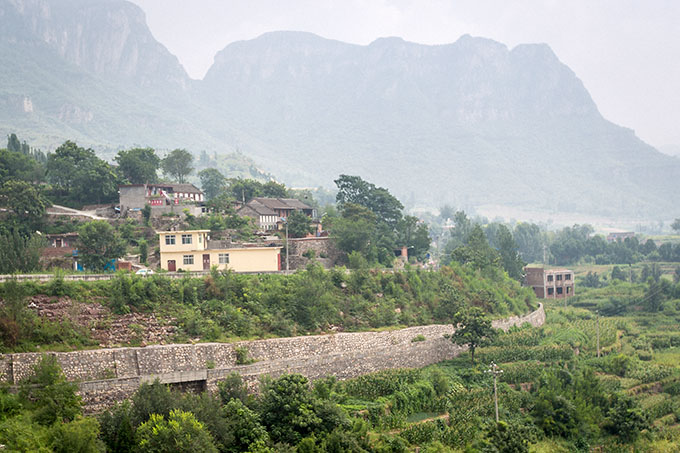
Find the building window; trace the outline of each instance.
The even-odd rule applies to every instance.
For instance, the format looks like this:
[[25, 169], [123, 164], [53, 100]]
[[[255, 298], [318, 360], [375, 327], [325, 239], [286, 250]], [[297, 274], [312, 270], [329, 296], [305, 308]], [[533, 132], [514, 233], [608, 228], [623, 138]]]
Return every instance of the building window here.
[[566, 287], [566, 294], [568, 295], [570, 292], [570, 287]]
[[182, 244], [192, 244], [192, 235], [190, 234], [182, 234]]
[[229, 254], [227, 253], [220, 253], [219, 256], [219, 264], [228, 264], [229, 262]]
[[563, 293], [563, 289], [562, 287], [558, 287], [557, 290], [557, 294], [560, 295]]
[[201, 243], [202, 243], [202, 236], [200, 233], [198, 236], [198, 242]]
[[183, 255], [183, 264], [186, 265], [193, 265], [194, 263], [194, 255]]
[[571, 274], [565, 274], [565, 280], [571, 280]]
[[553, 295], [554, 291], [554, 288], [548, 288], [548, 295]]
[[559, 274], [556, 276], [556, 280], [559, 281], [563, 280], [562, 279], [562, 275], [560, 274]]
[[553, 280], [553, 275], [548, 275], [547, 277], [547, 281], [550, 282], [554, 281]]
[[175, 235], [166, 235], [165, 238], [165, 244], [168, 245], [175, 245]]

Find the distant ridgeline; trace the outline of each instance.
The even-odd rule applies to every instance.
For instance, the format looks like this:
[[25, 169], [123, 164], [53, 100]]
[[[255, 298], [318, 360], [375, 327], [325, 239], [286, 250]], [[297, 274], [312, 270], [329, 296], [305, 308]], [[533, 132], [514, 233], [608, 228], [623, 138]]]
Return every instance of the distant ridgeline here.
[[424, 204], [449, 203], [458, 206], [501, 204], [542, 210], [597, 213], [612, 216], [678, 216], [671, 194], [680, 192], [680, 161], [654, 150], [629, 131], [604, 119], [580, 80], [546, 45], [520, 45], [512, 49], [487, 39], [464, 36], [451, 45], [428, 46], [410, 43], [397, 38], [379, 39], [367, 46], [351, 45], [305, 33], [279, 32], [231, 44], [219, 53], [203, 81], [191, 80], [175, 57], [150, 34], [141, 8], [122, 0], [75, 2], [17, 0], [1, 3], [0, 57], [8, 63], [0, 68], [0, 132], [14, 132], [47, 152], [69, 138], [84, 146], [113, 150], [140, 144], [160, 149], [186, 148], [192, 151], [225, 154], [239, 150], [292, 186], [330, 186], [336, 174], [354, 174], [369, 178], [401, 198]]

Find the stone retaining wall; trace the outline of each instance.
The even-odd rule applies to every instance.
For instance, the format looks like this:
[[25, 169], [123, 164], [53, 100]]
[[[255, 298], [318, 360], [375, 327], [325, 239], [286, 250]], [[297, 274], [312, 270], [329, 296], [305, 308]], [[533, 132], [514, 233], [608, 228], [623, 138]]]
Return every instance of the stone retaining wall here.
[[[312, 379], [333, 375], [343, 379], [390, 368], [421, 367], [455, 357], [467, 349], [453, 344], [443, 336], [453, 332], [452, 325], [429, 325], [382, 332], [364, 332], [268, 339], [233, 343], [207, 343], [108, 349], [53, 353], [69, 381], [77, 381], [88, 411], [99, 411], [133, 394], [142, 382], [152, 381], [157, 378], [164, 383], [204, 381], [209, 390], [215, 390], [218, 382], [234, 371], [239, 372], [247, 382], [255, 382], [260, 375], [268, 374], [274, 377], [287, 373], [300, 373]], [[16, 384], [31, 374], [33, 366], [41, 359], [41, 353], [0, 354], [0, 382]], [[494, 327], [505, 330], [514, 325], [529, 324], [540, 327], [545, 321], [545, 314], [542, 306], [530, 314], [494, 321]], [[257, 361], [249, 365], [236, 365], [236, 347], [247, 348], [250, 358]], [[420, 334], [425, 341], [411, 341]]]

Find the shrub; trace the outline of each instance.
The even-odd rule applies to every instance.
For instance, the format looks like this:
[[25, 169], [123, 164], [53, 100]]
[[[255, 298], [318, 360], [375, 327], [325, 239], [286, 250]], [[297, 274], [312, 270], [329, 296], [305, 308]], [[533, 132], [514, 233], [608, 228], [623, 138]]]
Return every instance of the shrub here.
[[418, 335], [412, 338], [411, 341], [412, 342], [419, 342], [426, 341], [426, 339], [423, 334], [418, 334]]
[[137, 429], [136, 438], [140, 451], [183, 453], [194, 453], [198, 452], [217, 453], [212, 437], [205, 428], [203, 424], [196, 420], [193, 414], [179, 410], [172, 410], [167, 419], [162, 415], [154, 414]]
[[50, 425], [58, 421], [68, 421], [72, 420], [81, 413], [81, 398], [76, 393], [78, 385], [67, 381], [55, 357], [51, 356], [43, 356], [41, 360], [34, 368], [33, 374], [21, 382], [20, 395], [23, 400], [34, 408], [34, 418], [39, 424]]
[[101, 452], [103, 448], [103, 444], [99, 437], [99, 424], [96, 419], [89, 417], [77, 419], [68, 423], [55, 424], [52, 430], [51, 436], [52, 440], [51, 444], [52, 448], [55, 453], [70, 453], [74, 452], [85, 453], [94, 453]]
[[250, 364], [255, 362], [255, 360], [249, 356], [249, 351], [247, 347], [238, 346], [233, 349], [236, 356], [236, 365], [245, 365]]

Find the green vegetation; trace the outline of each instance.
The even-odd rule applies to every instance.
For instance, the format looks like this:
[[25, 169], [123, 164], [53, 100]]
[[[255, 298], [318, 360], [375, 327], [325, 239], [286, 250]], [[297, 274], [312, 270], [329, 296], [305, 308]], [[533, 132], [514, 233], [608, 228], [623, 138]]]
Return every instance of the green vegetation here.
[[161, 161], [152, 148], [134, 148], [132, 149], [119, 151], [114, 159], [118, 165], [118, 171], [122, 179], [131, 184], [155, 183], [158, 179], [157, 172], [160, 166]]
[[[154, 313], [159, 317], [171, 320], [178, 329], [174, 341], [186, 341], [189, 337], [209, 341], [274, 336], [287, 336], [328, 331], [331, 326], [338, 326], [347, 331], [436, 323], [450, 323], [455, 314], [468, 304], [480, 307], [495, 318], [528, 312], [536, 307], [535, 297], [530, 289], [522, 288], [497, 268], [482, 272], [455, 265], [435, 272], [409, 268], [400, 272], [385, 272], [362, 269], [348, 273], [343, 267], [327, 271], [315, 264], [292, 275], [243, 275], [213, 270], [209, 275], [199, 278], [168, 279], [161, 274], [143, 277], [122, 272], [111, 281], [71, 282], [58, 278], [46, 283], [6, 283], [0, 286], [0, 291], [9, 291], [10, 285], [20, 288], [24, 295], [67, 296], [80, 303], [87, 304], [94, 300], [107, 306], [115, 313], [122, 314], [131, 312]], [[89, 343], [87, 329], [74, 329], [70, 321], [51, 321], [53, 327], [61, 326], [59, 333], [73, 332], [62, 337], [47, 336], [43, 343], [34, 328], [38, 320], [24, 305], [21, 312], [33, 328], [18, 330], [22, 333], [17, 339], [3, 344], [4, 350], [29, 350], [39, 345], [48, 345], [58, 338], [64, 343], [60, 348], [70, 346], [77, 348]]]
[[193, 172], [194, 168], [192, 167], [193, 157], [189, 152], [183, 149], [175, 149], [166, 156], [161, 162], [161, 166], [164, 173], [180, 183], [184, 183], [187, 176]]
[[528, 223], [518, 223], [508, 226], [481, 218], [471, 219], [462, 211], [455, 212], [450, 206], [444, 206], [440, 210], [439, 222], [453, 222], [450, 234], [444, 236], [447, 240], [442, 248], [443, 260], [453, 259], [460, 262], [499, 261], [511, 277], [520, 279], [525, 262], [542, 263], [545, 257], [547, 265], [608, 265], [612, 264], [627, 265], [643, 262], [680, 262], [680, 243], [676, 243], [671, 236], [648, 237], [640, 236], [609, 242], [601, 235], [593, 235], [594, 229], [589, 225], [576, 225], [556, 231], [548, 231], [546, 227]]
[[[403, 205], [385, 189], [368, 182], [357, 176], [341, 175], [335, 182], [338, 187], [336, 199], [339, 209], [339, 214], [333, 210], [327, 212], [323, 219], [335, 238], [339, 248], [347, 254], [360, 253], [368, 265], [391, 266], [394, 260], [395, 252], [405, 246], [409, 249], [409, 255], [422, 260], [430, 248], [430, 240], [427, 224], [419, 223], [416, 217], [402, 215]], [[357, 268], [353, 263], [350, 258], [350, 267]]]

